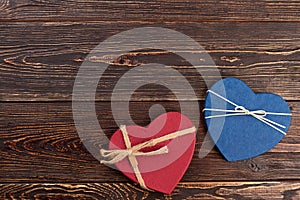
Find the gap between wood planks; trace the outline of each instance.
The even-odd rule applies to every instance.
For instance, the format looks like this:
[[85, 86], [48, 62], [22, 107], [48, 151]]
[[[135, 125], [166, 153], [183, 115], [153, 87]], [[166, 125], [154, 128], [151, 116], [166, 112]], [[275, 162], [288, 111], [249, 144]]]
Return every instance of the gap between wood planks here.
[[260, 22], [265, 23], [263, 22], [278, 23], [299, 23], [300, 21], [300, 20], [267, 20], [269, 19], [263, 20], [156, 20], [152, 19], [146, 20], [64, 20], [62, 19], [56, 20], [9, 20], [0, 19], [0, 23], [40, 23], [70, 23], [108, 23], [112, 22], [129, 23], [184, 23], [208, 23], [212, 22], [217, 23], [245, 23]]

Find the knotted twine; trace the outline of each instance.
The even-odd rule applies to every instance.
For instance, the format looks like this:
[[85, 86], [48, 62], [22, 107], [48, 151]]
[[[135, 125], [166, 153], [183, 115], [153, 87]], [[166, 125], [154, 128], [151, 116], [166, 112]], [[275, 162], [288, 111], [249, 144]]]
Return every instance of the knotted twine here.
[[101, 160], [101, 163], [106, 164], [114, 164], [119, 162], [128, 157], [128, 161], [129, 160], [134, 172], [140, 186], [145, 189], [148, 189], [146, 185], [145, 184], [144, 180], [138, 167], [138, 163], [136, 157], [137, 156], [151, 156], [156, 155], [167, 154], [168, 152], [168, 148], [169, 147], [165, 146], [157, 150], [152, 151], [148, 152], [144, 152], [140, 151], [142, 149], [148, 147], [152, 147], [159, 143], [169, 140], [195, 132], [196, 132], [196, 128], [194, 127], [174, 132], [145, 142], [132, 146], [131, 142], [129, 138], [128, 133], [126, 129], [126, 126], [122, 125], [120, 128], [126, 148], [127, 149], [121, 149], [109, 150], [101, 149], [100, 152], [101, 156], [105, 158], [110, 158], [110, 160]]
[[286, 113], [270, 112], [263, 110], [257, 110], [251, 111], [242, 106], [239, 105], [230, 100], [211, 90], [208, 90], [208, 93], [210, 93], [221, 99], [234, 106], [236, 106], [234, 110], [221, 109], [213, 108], [206, 108], [202, 110], [205, 111], [226, 112], [226, 114], [213, 115], [205, 117], [205, 119], [217, 118], [224, 117], [237, 116], [248, 115], [253, 117], [264, 123], [269, 126], [283, 134], [286, 135], [284, 131], [279, 128], [281, 128], [285, 129], [287, 127], [269, 119], [265, 118], [268, 115], [270, 115], [291, 116], [293, 114], [289, 113]]

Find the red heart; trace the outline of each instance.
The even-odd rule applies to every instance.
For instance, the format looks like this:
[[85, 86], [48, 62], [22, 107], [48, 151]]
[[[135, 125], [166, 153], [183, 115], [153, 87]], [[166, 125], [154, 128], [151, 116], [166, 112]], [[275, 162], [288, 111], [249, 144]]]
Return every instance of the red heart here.
[[[195, 136], [195, 132], [189, 134], [177, 137], [175, 139], [160, 143], [152, 147], [148, 147], [141, 150], [143, 152], [147, 152], [159, 149], [164, 146], [167, 146], [169, 150], [167, 154], [144, 156], [136, 156], [139, 170], [146, 186], [149, 188], [163, 193], [170, 194], [174, 189], [184, 174], [188, 167], [193, 155], [196, 140]], [[126, 126], [126, 127], [132, 146], [142, 143], [151, 139], [156, 138], [181, 130], [191, 128], [193, 127], [192, 122], [185, 116], [180, 113], [174, 112], [168, 112], [157, 117], [148, 127], [132, 126]], [[138, 182], [128, 158], [126, 158], [114, 165], [126, 176], [135, 182]], [[126, 149], [121, 130], [117, 130], [110, 139], [109, 150], [118, 149]]]

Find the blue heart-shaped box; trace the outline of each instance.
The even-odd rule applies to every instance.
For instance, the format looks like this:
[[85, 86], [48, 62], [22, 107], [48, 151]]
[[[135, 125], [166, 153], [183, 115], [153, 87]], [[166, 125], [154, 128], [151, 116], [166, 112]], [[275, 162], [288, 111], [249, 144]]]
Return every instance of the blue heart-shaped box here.
[[[218, 112], [209, 110], [205, 110], [204, 114], [207, 127], [210, 135], [218, 148], [225, 158], [229, 161], [245, 160], [246, 159], [258, 156], [268, 151], [278, 144], [285, 135], [279, 131], [250, 115], [232, 116], [221, 117], [206, 119], [210, 116], [224, 114], [228, 114], [228, 112]], [[214, 84], [209, 90], [222, 96], [238, 105], [243, 107], [250, 111], [263, 110], [269, 112], [291, 114], [289, 106], [283, 98], [277, 95], [269, 93], [262, 93], [256, 94], [242, 81], [236, 78], [225, 78]], [[205, 103], [205, 108], [216, 108], [226, 110], [235, 110], [236, 106], [232, 105], [208, 91]], [[266, 115], [265, 118], [273, 121], [286, 127], [284, 128], [278, 128], [286, 133], [290, 125], [291, 120], [291, 116], [285, 115]]]

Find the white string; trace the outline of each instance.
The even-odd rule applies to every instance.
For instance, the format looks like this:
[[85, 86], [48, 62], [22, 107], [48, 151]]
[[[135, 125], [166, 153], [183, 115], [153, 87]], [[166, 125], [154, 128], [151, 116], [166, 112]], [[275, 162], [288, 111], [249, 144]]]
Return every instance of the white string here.
[[227, 113], [225, 114], [213, 115], [205, 117], [205, 119], [217, 118], [224, 117], [237, 116], [250, 115], [273, 128], [283, 134], [286, 135], [286, 133], [282, 130], [277, 127], [279, 127], [284, 129], [286, 128], [285, 126], [266, 118], [264, 118], [268, 115], [270, 115], [291, 116], [293, 114], [289, 113], [283, 113], [269, 112], [264, 110], [260, 110], [250, 111], [244, 107], [240, 106], [235, 103], [211, 90], [208, 90], [208, 92], [218, 97], [232, 105], [236, 107], [235, 108], [234, 110], [221, 109], [213, 108], [206, 108], [202, 110], [205, 111], [225, 112]]

